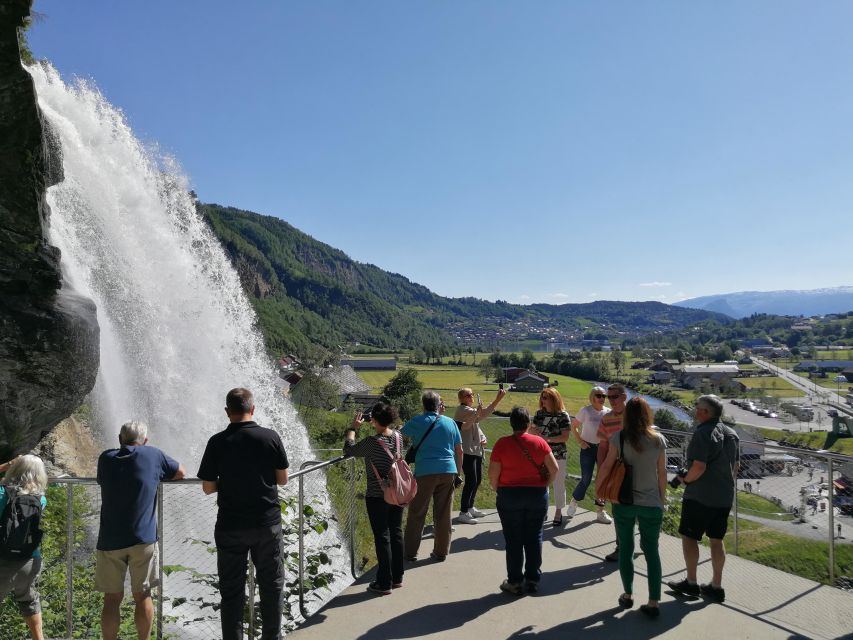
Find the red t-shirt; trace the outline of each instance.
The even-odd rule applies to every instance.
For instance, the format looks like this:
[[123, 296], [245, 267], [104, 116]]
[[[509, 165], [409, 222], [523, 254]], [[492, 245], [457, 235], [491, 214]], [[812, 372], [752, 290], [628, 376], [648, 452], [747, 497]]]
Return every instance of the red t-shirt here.
[[[544, 439], [538, 436], [525, 433], [517, 436], [506, 436], [499, 439], [495, 444], [489, 461], [502, 464], [498, 483], [499, 487], [546, 487], [550, 482], [542, 480], [537, 468], [551, 451], [550, 447]], [[535, 465], [525, 456], [519, 443], [527, 450]]]

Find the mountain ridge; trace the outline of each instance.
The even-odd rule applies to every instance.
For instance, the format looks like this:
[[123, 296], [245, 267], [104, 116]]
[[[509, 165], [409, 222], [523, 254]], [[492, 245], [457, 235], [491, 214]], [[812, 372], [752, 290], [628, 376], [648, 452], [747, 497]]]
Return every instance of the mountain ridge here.
[[271, 350], [303, 350], [316, 343], [330, 350], [347, 343], [359, 342], [387, 350], [433, 346], [446, 348], [487, 344], [489, 334], [498, 337], [527, 326], [539, 337], [589, 334], [613, 338], [681, 328], [712, 319], [726, 323], [726, 317], [712, 312], [670, 306], [657, 301], [637, 302], [601, 301], [585, 303], [515, 305], [504, 301], [491, 302], [472, 297], [445, 298], [400, 274], [385, 271], [374, 265], [355, 261], [340, 250], [319, 241], [281, 219], [221, 205], [197, 203], [199, 209], [226, 250], [258, 314], [259, 321]]
[[675, 306], [713, 311], [726, 314], [734, 318], [746, 317], [755, 313], [763, 313], [793, 316], [811, 316], [845, 312], [853, 310], [853, 286], [842, 286], [803, 290], [744, 291], [698, 297], [677, 302]]

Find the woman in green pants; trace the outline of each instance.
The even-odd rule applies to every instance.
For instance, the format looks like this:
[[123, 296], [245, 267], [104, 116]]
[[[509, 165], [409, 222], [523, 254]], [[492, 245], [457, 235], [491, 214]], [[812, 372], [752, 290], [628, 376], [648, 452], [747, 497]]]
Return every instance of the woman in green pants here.
[[633, 584], [634, 524], [639, 524], [640, 544], [646, 560], [648, 571], [649, 601], [639, 609], [650, 617], [658, 617], [661, 590], [662, 570], [658, 546], [665, 502], [666, 472], [666, 442], [662, 435], [656, 432], [652, 424], [653, 414], [647, 402], [636, 396], [627, 402], [623, 420], [623, 430], [611, 437], [607, 457], [599, 470], [596, 482], [596, 493], [600, 496], [603, 479], [607, 477], [620, 451], [626, 464], [630, 466], [633, 485], [633, 504], [614, 504], [613, 509], [619, 552], [619, 567], [624, 590], [618, 601], [623, 608], [633, 607]]

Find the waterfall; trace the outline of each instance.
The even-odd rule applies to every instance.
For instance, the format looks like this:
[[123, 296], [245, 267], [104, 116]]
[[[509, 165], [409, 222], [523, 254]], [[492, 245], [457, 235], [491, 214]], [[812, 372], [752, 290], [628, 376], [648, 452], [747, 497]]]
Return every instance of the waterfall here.
[[[61, 249], [63, 277], [75, 290], [95, 300], [100, 328], [100, 368], [91, 398], [94, 428], [109, 446], [116, 446], [120, 425], [133, 418], [149, 424], [149, 441], [186, 465], [189, 477], [194, 476], [208, 437], [226, 427], [225, 394], [233, 387], [249, 387], [256, 397], [256, 421], [281, 433], [293, 469], [310, 457], [307, 434], [290, 402], [282, 396], [275, 383], [277, 376], [256, 326], [256, 315], [224, 250], [197, 211], [187, 181], [175, 160], [136, 139], [123, 113], [108, 102], [91, 81], [79, 80], [66, 84], [48, 63], [28, 68], [35, 82], [40, 107], [47, 120], [50, 142], [61, 154], [64, 180], [47, 190], [51, 212], [49, 242]], [[214, 588], [193, 578], [194, 573], [215, 574], [215, 559], [199, 541], [211, 541], [216, 510], [213, 498], [204, 498], [198, 486], [177, 485], [164, 492], [164, 563], [177, 563], [189, 569], [171, 574], [164, 586], [169, 632], [181, 638], [210, 638], [219, 633], [215, 612], [201, 603], [219, 601]], [[332, 518], [330, 553], [335, 574], [342, 577], [349, 558], [340, 543], [337, 523]], [[316, 486], [312, 504], [330, 510], [325, 491]], [[333, 588], [318, 596], [327, 599], [348, 583], [339, 579]], [[317, 544], [320, 532], [305, 544]]]
[[109, 445], [116, 443], [120, 424], [135, 418], [150, 424], [150, 441], [184, 463], [192, 476], [208, 438], [228, 424], [223, 410], [225, 393], [233, 387], [244, 386], [255, 392], [258, 423], [278, 430], [292, 460], [305, 460], [308, 449], [307, 436], [292, 407], [274, 384], [276, 376], [257, 329], [256, 316], [223, 249], [195, 208], [186, 179], [175, 160], [136, 139], [123, 113], [108, 102], [91, 81], [79, 80], [67, 85], [52, 66], [44, 63], [30, 68], [42, 110], [61, 149], [64, 180], [47, 191], [51, 212], [49, 240], [62, 251], [63, 278], [96, 302], [101, 330], [101, 364], [92, 398], [95, 426]]

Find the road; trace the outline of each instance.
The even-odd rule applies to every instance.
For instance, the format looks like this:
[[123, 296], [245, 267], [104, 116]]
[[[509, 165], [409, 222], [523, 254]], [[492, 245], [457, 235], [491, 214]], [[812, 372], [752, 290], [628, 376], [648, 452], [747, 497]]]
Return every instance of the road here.
[[806, 404], [811, 404], [815, 409], [815, 419], [809, 423], [797, 422], [787, 425], [779, 424], [777, 428], [783, 428], [795, 431], [827, 431], [832, 429], [832, 418], [828, 415], [828, 411], [834, 408], [827, 403], [833, 403], [846, 408], [845, 399], [834, 391], [830, 389], [819, 387], [815, 391], [815, 385], [807, 380], [766, 360], [753, 357], [753, 362], [792, 384], [806, 393], [806, 398], [795, 398], [791, 400]]
[[791, 383], [806, 392], [808, 397], [815, 400], [818, 399], [823, 402], [832, 402], [844, 405], [845, 401], [843, 397], [831, 389], [822, 387], [815, 388], [814, 384], [790, 371], [779, 367], [768, 361], [753, 357], [753, 362]]

